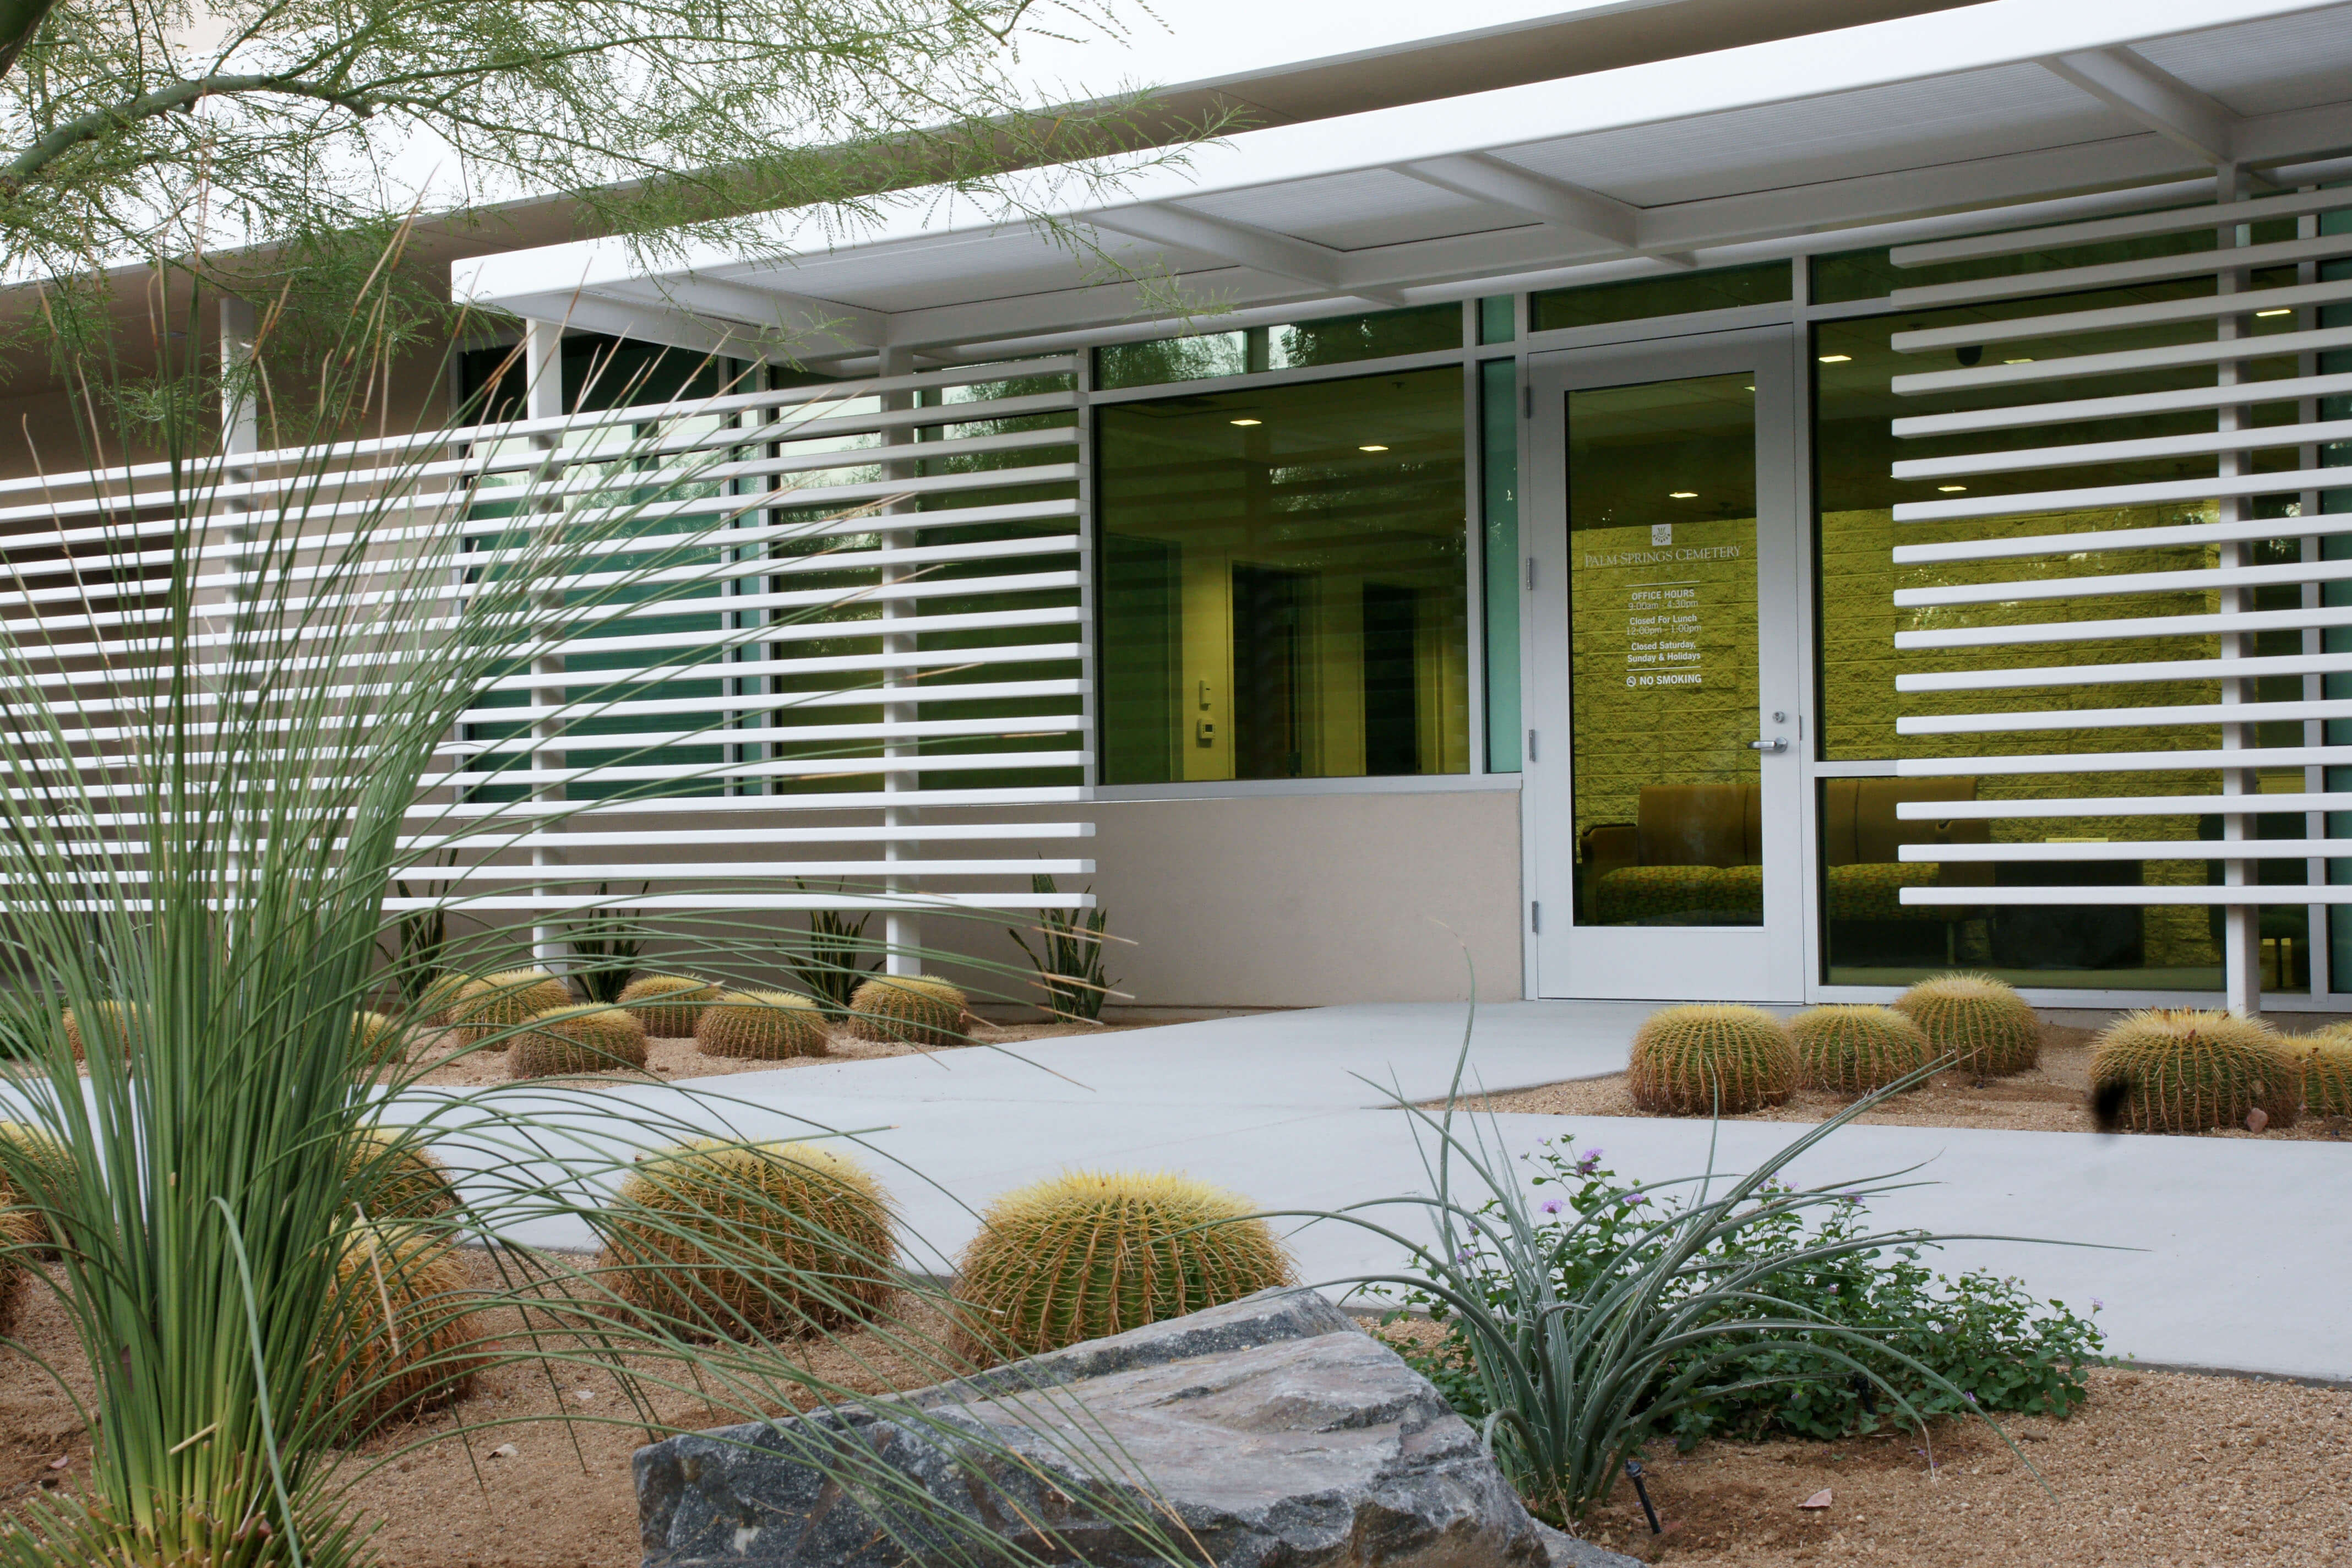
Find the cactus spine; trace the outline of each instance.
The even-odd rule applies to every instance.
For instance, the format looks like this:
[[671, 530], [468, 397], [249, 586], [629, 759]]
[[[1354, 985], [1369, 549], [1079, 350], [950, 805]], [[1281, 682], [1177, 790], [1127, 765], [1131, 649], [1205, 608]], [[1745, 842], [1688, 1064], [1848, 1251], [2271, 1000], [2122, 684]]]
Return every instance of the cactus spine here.
[[743, 1145], [697, 1143], [643, 1156], [625, 1182], [604, 1223], [606, 1246], [599, 1263], [625, 1301], [683, 1329], [736, 1339], [794, 1337], [873, 1319], [895, 1289], [895, 1244], [887, 1199], [866, 1168], [844, 1153], [810, 1142]]
[[893, 1040], [915, 1046], [952, 1046], [967, 1043], [962, 1023], [968, 1004], [964, 993], [946, 982], [929, 976], [877, 976], [861, 983], [852, 995], [849, 1020], [853, 1035], [869, 1040]]
[[754, 1059], [780, 1059], [826, 1055], [829, 1039], [821, 1007], [812, 999], [782, 991], [729, 992], [701, 1010], [693, 1030], [698, 1051], [707, 1056]]
[[2115, 1122], [2131, 1131], [2192, 1133], [2242, 1125], [2257, 1107], [2265, 1112], [2270, 1127], [2285, 1128], [2296, 1121], [2304, 1096], [2304, 1067], [2288, 1045], [2267, 1024], [2224, 1012], [2181, 1008], [2156, 1008], [2132, 1012], [2112, 1025], [2097, 1038], [2091, 1072], [2094, 1097]]
[[631, 1015], [617, 1008], [586, 1005], [549, 1010], [531, 1016], [529, 1026], [515, 1035], [509, 1057], [510, 1077], [520, 1079], [644, 1068], [648, 1058], [644, 1029]]
[[2305, 1106], [2315, 1116], [2352, 1116], [2352, 1025], [2337, 1024], [2289, 1043], [2302, 1054]]
[[958, 1342], [964, 1352], [982, 1360], [1038, 1353], [1229, 1302], [1265, 1289], [1296, 1282], [1292, 1257], [1247, 1199], [1180, 1174], [1075, 1172], [1008, 1193], [990, 1206], [961, 1259], [955, 1289]]
[[2040, 1023], [2032, 1008], [2007, 984], [1985, 974], [1958, 973], [1934, 977], [1912, 986], [1893, 1005], [1919, 1026], [1937, 1057], [1952, 1056], [1958, 1069], [1985, 1076], [2006, 1076], [2031, 1070], [2038, 1062], [2041, 1042]]
[[1864, 1094], [1881, 1089], [1927, 1067], [1934, 1054], [1924, 1033], [1908, 1016], [1885, 1006], [1835, 1005], [1812, 1008], [1792, 1018], [1788, 1029], [1799, 1060], [1800, 1081], [1804, 1087], [1842, 1094]]
[[484, 1332], [465, 1305], [472, 1286], [464, 1262], [436, 1228], [411, 1224], [355, 1225], [346, 1235], [337, 1260], [336, 1405], [350, 1431], [460, 1398], [470, 1392], [485, 1356], [474, 1348], [483, 1343]]
[[617, 1005], [635, 1016], [649, 1037], [670, 1038], [695, 1036], [698, 1021], [707, 1004], [719, 998], [720, 987], [695, 977], [650, 973], [632, 979], [618, 996]]
[[1772, 1015], [1756, 1007], [1724, 1004], [1692, 1004], [1662, 1008], [1645, 1020], [1633, 1039], [1627, 1084], [1638, 1107], [1651, 1113], [1678, 1115], [1738, 1115], [1784, 1101], [1798, 1083], [1798, 1059], [1784, 1026]]

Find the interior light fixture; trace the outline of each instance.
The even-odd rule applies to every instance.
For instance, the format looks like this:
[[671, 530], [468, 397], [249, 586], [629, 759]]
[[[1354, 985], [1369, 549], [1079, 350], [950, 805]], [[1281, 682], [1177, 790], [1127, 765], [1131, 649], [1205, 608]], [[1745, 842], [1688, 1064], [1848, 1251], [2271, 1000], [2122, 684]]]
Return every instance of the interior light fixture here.
[[1386, 445], [1377, 444], [1366, 444], [1359, 447], [1358, 450], [1368, 453], [1377, 453], [1385, 452], [1390, 449]]
[[1756, 389], [1752, 384], [1745, 386], [1744, 390], [1753, 393]]
[[1966, 491], [1967, 486], [1960, 484], [1947, 484], [1937, 487], [1940, 493], [1954, 493]]
[[2294, 315], [2293, 308], [2274, 308], [2266, 310], [2258, 310], [2253, 314], [2258, 318], [2271, 318]]
[[1244, 427], [1256, 426], [1262, 424], [1261, 420], [1255, 418], [1236, 418], [1228, 422], [1233, 426]]
[[1669, 499], [1683, 500], [1696, 498], [1696, 492], [1685, 490], [1680, 490], [1669, 493]]
[[2004, 359], [2002, 363], [2010, 365], [2023, 364], [2034, 363], [2031, 356]]
[[1852, 356], [1842, 353], [1819, 355], [1819, 363], [1850, 363]]

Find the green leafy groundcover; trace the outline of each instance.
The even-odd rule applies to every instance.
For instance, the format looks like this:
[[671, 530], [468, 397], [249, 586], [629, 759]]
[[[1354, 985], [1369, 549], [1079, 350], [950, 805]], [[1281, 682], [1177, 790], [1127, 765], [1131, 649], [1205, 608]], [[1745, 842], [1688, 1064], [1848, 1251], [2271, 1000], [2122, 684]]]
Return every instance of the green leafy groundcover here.
[[[1948, 1278], [1921, 1263], [1922, 1243], [1857, 1252], [1777, 1273], [1759, 1289], [1916, 1360], [1956, 1386], [1958, 1394], [1926, 1381], [1894, 1354], [1859, 1348], [1853, 1339], [1819, 1336], [1881, 1375], [1924, 1415], [2016, 1411], [2064, 1418], [2087, 1397], [2086, 1371], [2105, 1361], [2095, 1299], [2089, 1318], [2026, 1293], [2016, 1280], [1977, 1270]], [[1676, 1413], [1664, 1426], [1685, 1451], [1708, 1436], [1754, 1441], [1771, 1435], [1816, 1439], [1868, 1433], [1904, 1418], [1884, 1394], [1850, 1369], [1788, 1343], [1814, 1335], [1757, 1335], [1754, 1351], [1716, 1380], [1717, 1394]], [[1601, 1163], [1601, 1148], [1574, 1153], [1572, 1139], [1547, 1140], [1525, 1160], [1537, 1167], [1531, 1185], [1558, 1190], [1535, 1205], [1539, 1215], [1549, 1216], [1551, 1263], [1561, 1299], [1578, 1300], [1607, 1273], [1634, 1273], [1662, 1241], [1642, 1239], [1664, 1197], [1622, 1181]], [[1801, 1211], [1764, 1216], [1716, 1245], [1707, 1262], [1730, 1267], [1836, 1243], [1864, 1233], [1862, 1204], [1849, 1199], [1816, 1221]], [[1470, 1345], [1441, 1299], [1410, 1290], [1402, 1298], [1449, 1331], [1438, 1345], [1399, 1343], [1399, 1349], [1474, 1426], [1490, 1414], [1468, 1360]], [[1455, 1258], [1498, 1313], [1511, 1309], [1510, 1276], [1498, 1263], [1472, 1249]], [[1768, 1309], [1730, 1305], [1724, 1316], [1767, 1316]], [[1742, 1388], [1748, 1381], [1793, 1375], [1798, 1380]], [[1696, 1291], [1717, 1271], [1711, 1268], [1691, 1279]], [[1789, 1191], [1778, 1183], [1764, 1191], [1766, 1200]]]

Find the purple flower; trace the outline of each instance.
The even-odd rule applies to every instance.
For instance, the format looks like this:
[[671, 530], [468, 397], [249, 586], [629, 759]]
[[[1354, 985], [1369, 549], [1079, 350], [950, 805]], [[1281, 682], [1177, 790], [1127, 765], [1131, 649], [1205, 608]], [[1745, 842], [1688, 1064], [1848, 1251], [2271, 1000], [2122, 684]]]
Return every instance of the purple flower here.
[[1542, 1212], [1548, 1215], [1558, 1215], [1561, 1210], [1563, 1205], [1560, 1200], [1555, 1198], [1545, 1201], [1540, 1206]]
[[2095, 1312], [2104, 1309], [2105, 1303], [2103, 1300], [2094, 1296], [2091, 1300], [2091, 1306]]
[[1623, 1195], [1621, 1199], [1621, 1204], [1629, 1208], [1641, 1205], [1648, 1201], [1648, 1195], [1637, 1189]]
[[1594, 1149], [1588, 1152], [1579, 1159], [1574, 1167], [1575, 1173], [1581, 1176], [1589, 1176], [1597, 1168], [1603, 1152], [1601, 1149]]
[[1457, 1251], [1454, 1260], [1458, 1264], [1466, 1265], [1472, 1262], [1474, 1258], [1474, 1255], [1470, 1248], [1465, 1247]]
[[1969, 1403], [1973, 1405], [1977, 1403], [1977, 1396], [1971, 1392], [1964, 1392], [1964, 1396]]

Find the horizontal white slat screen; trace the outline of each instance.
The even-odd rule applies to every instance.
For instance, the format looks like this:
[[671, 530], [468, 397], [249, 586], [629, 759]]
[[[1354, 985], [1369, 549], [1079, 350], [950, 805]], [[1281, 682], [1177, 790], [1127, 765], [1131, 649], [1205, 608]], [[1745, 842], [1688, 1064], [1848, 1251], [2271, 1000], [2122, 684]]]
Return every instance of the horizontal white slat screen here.
[[1888, 296], [1907, 317], [1885, 342], [1912, 363], [1885, 384], [1920, 410], [1895, 419], [1895, 590], [1899, 780], [1943, 779], [1951, 799], [1901, 799], [1899, 862], [1943, 867], [1927, 886], [1906, 875], [1898, 902], [1937, 908], [2220, 906], [2231, 913], [2231, 997], [2242, 1001], [2257, 909], [2352, 903], [2352, 884], [2331, 827], [2352, 809], [2352, 192], [2340, 187], [1895, 247], [1889, 258], [1920, 280]]
[[[241, 452], [197, 482], [160, 463], [0, 482], [1, 631], [24, 655], [31, 707], [12, 703], [2, 729], [46, 740], [89, 806], [77, 820], [110, 839], [56, 845], [53, 853], [132, 884], [145, 879], [140, 816], [103, 804], [152, 792], [164, 760], [142, 754], [143, 719], [168, 646], [207, 713], [186, 731], [187, 766], [208, 766], [243, 658], [269, 638], [299, 657], [305, 607], [354, 606], [421, 635], [444, 626], [551, 528], [593, 532], [570, 572], [533, 582], [550, 613], [515, 640], [444, 741], [412, 811], [411, 868], [387, 909], [453, 908], [542, 921], [572, 910], [1075, 910], [1093, 905], [1087, 891], [1034, 891], [1032, 875], [1087, 878], [1090, 823], [1020, 818], [1088, 799], [1093, 740], [1077, 360], [1065, 356], [845, 384], [786, 386], [303, 448]], [[345, 645], [299, 668], [330, 697], [352, 697], [401, 679], [400, 659]], [[279, 619], [257, 629], [236, 613], [254, 595], [254, 538], [279, 542], [269, 568]], [[418, 578], [415, 552], [444, 548], [455, 529], [467, 546], [437, 577]], [[308, 734], [279, 734], [290, 760], [309, 755], [339, 728], [331, 717]], [[174, 566], [189, 576], [195, 619], [175, 630]], [[979, 820], [917, 821], [926, 807], [976, 809]], [[55, 798], [56, 777], [15, 784], [18, 798]]]

